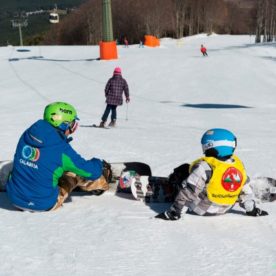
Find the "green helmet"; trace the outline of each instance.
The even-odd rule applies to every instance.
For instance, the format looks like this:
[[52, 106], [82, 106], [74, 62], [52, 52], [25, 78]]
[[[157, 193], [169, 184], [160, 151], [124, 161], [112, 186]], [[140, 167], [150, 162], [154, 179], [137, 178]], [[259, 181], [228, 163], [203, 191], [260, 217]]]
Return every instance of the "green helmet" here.
[[71, 105], [67, 103], [63, 102], [55, 102], [50, 104], [45, 107], [44, 114], [43, 118], [53, 126], [65, 131], [70, 128], [71, 124], [77, 120], [78, 120], [76, 109]]

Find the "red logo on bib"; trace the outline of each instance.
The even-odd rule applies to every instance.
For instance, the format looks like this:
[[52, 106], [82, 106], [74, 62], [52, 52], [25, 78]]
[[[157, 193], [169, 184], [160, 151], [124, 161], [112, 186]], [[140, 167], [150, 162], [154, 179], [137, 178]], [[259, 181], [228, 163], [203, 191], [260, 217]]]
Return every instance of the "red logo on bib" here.
[[237, 169], [233, 167], [229, 167], [225, 172], [222, 177], [221, 183], [224, 189], [230, 192], [233, 192], [237, 190], [241, 185], [243, 178], [241, 172]]

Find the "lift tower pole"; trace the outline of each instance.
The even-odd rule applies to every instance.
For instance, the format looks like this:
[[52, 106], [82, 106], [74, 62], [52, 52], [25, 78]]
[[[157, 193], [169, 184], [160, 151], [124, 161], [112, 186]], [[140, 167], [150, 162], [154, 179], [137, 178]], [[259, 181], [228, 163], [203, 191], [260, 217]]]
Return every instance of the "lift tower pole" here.
[[106, 60], [115, 59], [119, 58], [117, 56], [117, 48], [116, 41], [114, 41], [113, 34], [112, 13], [111, 4], [111, 0], [102, 0], [102, 14], [103, 22], [102, 20], [103, 37], [101, 42], [100, 43], [100, 58]]

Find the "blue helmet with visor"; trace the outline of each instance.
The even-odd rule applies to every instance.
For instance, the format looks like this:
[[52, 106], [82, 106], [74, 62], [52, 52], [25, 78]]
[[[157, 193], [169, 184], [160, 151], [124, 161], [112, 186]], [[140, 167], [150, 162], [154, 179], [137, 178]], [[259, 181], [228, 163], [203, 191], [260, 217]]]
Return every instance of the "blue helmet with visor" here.
[[204, 133], [201, 139], [201, 141], [203, 152], [206, 156], [209, 156], [219, 158], [226, 158], [232, 156], [236, 148], [237, 144], [237, 140], [234, 134], [230, 131], [225, 129], [219, 128], [215, 128], [209, 130]]

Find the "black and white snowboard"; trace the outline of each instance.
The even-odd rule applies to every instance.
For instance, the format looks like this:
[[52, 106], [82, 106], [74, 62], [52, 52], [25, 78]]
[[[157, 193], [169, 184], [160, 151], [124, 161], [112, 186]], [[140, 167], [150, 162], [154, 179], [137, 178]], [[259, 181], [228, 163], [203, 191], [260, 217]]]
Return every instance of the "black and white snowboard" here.
[[[176, 192], [173, 187], [169, 182], [169, 179], [166, 177], [150, 176], [141, 176], [137, 175], [128, 181], [131, 183], [131, 191], [135, 199], [149, 203], [159, 203], [172, 202], [176, 196]], [[276, 179], [268, 177], [260, 177], [251, 179], [250, 184], [256, 198], [263, 202], [271, 202], [276, 200]]]
[[251, 179], [250, 184], [251, 187], [255, 195], [255, 197], [259, 199], [263, 202], [271, 202], [276, 200], [276, 179], [269, 177], [259, 177]]
[[[151, 176], [151, 169], [149, 165], [141, 162], [118, 162], [114, 163], [110, 163], [111, 166], [112, 176], [110, 183], [110, 189], [116, 192], [122, 192], [131, 193], [129, 180], [134, 176], [138, 175]], [[7, 161], [0, 161], [0, 191], [5, 191], [5, 186], [13, 167], [13, 162], [9, 160]], [[73, 191], [81, 192], [83, 190], [77, 189]]]

